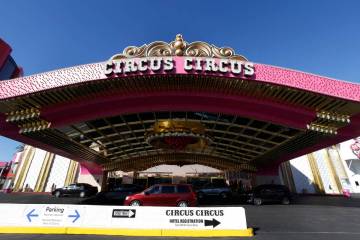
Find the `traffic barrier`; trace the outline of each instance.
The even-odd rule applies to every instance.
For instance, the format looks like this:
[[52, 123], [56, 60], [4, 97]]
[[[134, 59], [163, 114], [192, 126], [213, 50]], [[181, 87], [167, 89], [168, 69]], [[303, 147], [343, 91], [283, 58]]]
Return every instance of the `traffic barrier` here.
[[202, 208], [191, 207], [187, 208], [171, 207], [138, 207], [116, 206], [71, 205], [53, 204], [0, 204], [0, 233], [32, 233], [55, 234], [90, 234], [113, 235], [136, 236], [169, 236], [218, 237], [241, 236], [253, 236], [253, 232], [251, 228], [247, 228], [245, 212], [244, 208], [240, 207], [206, 207]]

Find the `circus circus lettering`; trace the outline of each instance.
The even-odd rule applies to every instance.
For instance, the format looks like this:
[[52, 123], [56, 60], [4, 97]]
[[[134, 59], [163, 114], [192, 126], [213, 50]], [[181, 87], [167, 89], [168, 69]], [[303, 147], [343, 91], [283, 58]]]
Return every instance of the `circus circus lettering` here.
[[241, 75], [248, 77], [255, 75], [255, 69], [254, 64], [250, 62], [232, 59], [203, 58], [199, 57], [186, 57], [181, 59], [172, 57], [149, 57], [147, 58], [134, 58], [112, 59], [105, 63], [104, 70], [104, 75], [109, 76], [136, 73], [148, 73], [149, 71], [155, 73], [161, 71], [166, 72], [170, 72], [175, 69], [179, 65], [183, 65], [182, 72], [187, 73], [213, 73], [226, 74], [230, 73], [234, 75]]

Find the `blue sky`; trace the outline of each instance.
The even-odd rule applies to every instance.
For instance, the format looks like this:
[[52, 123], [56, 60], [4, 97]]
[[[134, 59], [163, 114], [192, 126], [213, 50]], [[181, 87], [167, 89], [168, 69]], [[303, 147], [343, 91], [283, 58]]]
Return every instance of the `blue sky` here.
[[[47, 1], [10, 0], [1, 2], [0, 19], [0, 36], [13, 47], [12, 55], [19, 65], [23, 66], [26, 75], [82, 64], [102, 61], [119, 52], [129, 45], [140, 45], [157, 40], [172, 41], [177, 33], [182, 33], [185, 40], [189, 42], [200, 40], [212, 43], [219, 46], [229, 46], [252, 61], [291, 68], [339, 79], [360, 83], [360, 13], [360, 1], [304, 0], [295, 2], [278, 0], [248, 1], [234, 0], [210, 1], [190, 0], [172, 1], [166, 0], [108, 1], [85, 1], [75, 0]], [[15, 148], [19, 143], [0, 137], [0, 160], [10, 160]]]

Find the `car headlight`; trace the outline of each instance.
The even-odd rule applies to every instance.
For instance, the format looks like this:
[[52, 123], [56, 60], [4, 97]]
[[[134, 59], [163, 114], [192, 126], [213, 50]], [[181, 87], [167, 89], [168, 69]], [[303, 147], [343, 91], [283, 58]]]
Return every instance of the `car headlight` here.
[[126, 196], [125, 200], [128, 200], [129, 198], [129, 196]]

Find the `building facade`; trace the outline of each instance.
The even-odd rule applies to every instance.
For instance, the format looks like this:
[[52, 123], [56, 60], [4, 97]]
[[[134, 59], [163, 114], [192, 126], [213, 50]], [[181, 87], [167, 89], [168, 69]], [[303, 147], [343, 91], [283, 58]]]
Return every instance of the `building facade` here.
[[[101, 190], [103, 177], [101, 169], [90, 169], [80, 164], [76, 161], [27, 145], [26, 144], [23, 150], [15, 154], [13, 160], [9, 163], [13, 177], [7, 184], [3, 186], [3, 189], [11, 188], [14, 192], [50, 192], [55, 188], [65, 186], [74, 183], [88, 183], [94, 186], [97, 186], [99, 191]], [[222, 171], [206, 166], [193, 164], [195, 165], [178, 166], [170, 165], [161, 165], [150, 168], [144, 171], [134, 172], [128, 172], [116, 171], [108, 173], [110, 179], [121, 179], [123, 183], [135, 183], [137, 179], [157, 178], [170, 179], [171, 182], [182, 181], [186, 181], [186, 177], [205, 177], [209, 178], [214, 177], [223, 178], [224, 174]]]
[[10, 54], [12, 50], [10, 46], [4, 41], [0, 38], [0, 81], [3, 80], [15, 78], [21, 76], [22, 76], [23, 72], [22, 68], [18, 66]]
[[11, 171], [13, 176], [12, 181], [2, 187], [7, 189], [10, 188], [14, 191], [35, 192], [50, 192], [55, 188], [64, 186], [76, 182], [86, 182], [99, 187], [100, 190], [101, 179], [102, 175], [96, 174], [99, 172], [94, 172], [90, 173], [88, 169], [82, 166], [77, 162], [49, 152], [27, 145], [26, 144], [22, 151], [16, 153], [12, 161], [10, 162], [11, 166]]
[[293, 192], [315, 194], [341, 194], [345, 192], [360, 193], [360, 167], [359, 148], [360, 150], [359, 137], [309, 154], [299, 157], [284, 163], [280, 167], [280, 174], [282, 182], [286, 184]]

